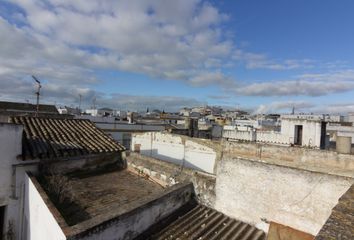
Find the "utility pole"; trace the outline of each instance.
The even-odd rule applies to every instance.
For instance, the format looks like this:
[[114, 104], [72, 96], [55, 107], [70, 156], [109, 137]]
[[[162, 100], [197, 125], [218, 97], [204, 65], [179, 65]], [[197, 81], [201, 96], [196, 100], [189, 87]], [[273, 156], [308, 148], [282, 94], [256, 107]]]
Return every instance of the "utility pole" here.
[[32, 76], [32, 77], [35, 81], [37, 84], [37, 92], [35, 93], [37, 96], [36, 109], [35, 116], [38, 117], [39, 108], [39, 104], [40, 90], [42, 86], [41, 85], [40, 81], [33, 75]]
[[93, 100], [93, 109], [96, 109], [96, 97], [94, 97]]

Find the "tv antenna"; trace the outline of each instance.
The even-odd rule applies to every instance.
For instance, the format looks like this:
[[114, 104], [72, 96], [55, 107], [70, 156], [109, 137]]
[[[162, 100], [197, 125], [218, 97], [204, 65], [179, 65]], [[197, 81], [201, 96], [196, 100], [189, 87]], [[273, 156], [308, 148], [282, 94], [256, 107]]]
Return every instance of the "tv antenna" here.
[[35, 81], [37, 84], [37, 92], [35, 94], [37, 95], [36, 108], [35, 116], [38, 117], [39, 108], [39, 104], [40, 90], [42, 86], [41, 87], [41, 83], [33, 74], [32, 77]]

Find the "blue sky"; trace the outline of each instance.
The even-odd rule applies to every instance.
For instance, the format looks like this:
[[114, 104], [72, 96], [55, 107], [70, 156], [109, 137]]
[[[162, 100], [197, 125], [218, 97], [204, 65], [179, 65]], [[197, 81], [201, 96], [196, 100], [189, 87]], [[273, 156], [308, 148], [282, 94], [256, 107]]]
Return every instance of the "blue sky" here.
[[85, 106], [89, 108], [93, 99], [97, 99], [97, 104], [102, 107], [107, 106], [119, 109], [139, 110], [149, 108], [176, 110], [184, 106], [195, 106], [207, 104], [246, 109], [256, 113], [279, 112], [289, 112], [293, 106], [300, 112], [345, 113], [354, 110], [354, 16], [354, 2], [347, 0], [308, 1], [272, 0], [268, 1], [254, 0], [216, 1], [187, 0], [175, 1], [152, 0], [140, 1], [89, 1], [49, 0], [45, 1], [15, 0], [0, 2], [0, 86], [0, 99], [34, 102], [35, 87], [30, 76], [34, 74], [43, 81], [43, 102], [77, 106], [80, 93], [83, 97]]

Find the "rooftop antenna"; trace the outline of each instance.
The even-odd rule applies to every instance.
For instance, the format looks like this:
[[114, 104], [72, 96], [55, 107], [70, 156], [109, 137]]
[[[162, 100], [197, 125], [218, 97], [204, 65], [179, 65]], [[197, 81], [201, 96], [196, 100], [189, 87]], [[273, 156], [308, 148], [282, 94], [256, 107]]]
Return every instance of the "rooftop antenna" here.
[[35, 117], [38, 117], [39, 108], [39, 104], [40, 90], [42, 86], [41, 87], [41, 83], [33, 74], [32, 77], [35, 81], [37, 84], [37, 92], [35, 94], [37, 95], [36, 108]]
[[81, 106], [82, 96], [83, 95], [79, 94], [79, 109], [81, 115]]

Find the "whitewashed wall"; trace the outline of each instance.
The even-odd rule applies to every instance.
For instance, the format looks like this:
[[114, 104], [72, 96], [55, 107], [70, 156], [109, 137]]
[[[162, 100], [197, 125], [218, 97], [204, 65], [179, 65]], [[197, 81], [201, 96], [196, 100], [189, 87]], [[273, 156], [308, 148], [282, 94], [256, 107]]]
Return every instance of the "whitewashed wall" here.
[[5, 206], [4, 232], [5, 234], [9, 231], [14, 233], [13, 236], [18, 237], [19, 236], [18, 232], [20, 227], [19, 222], [20, 217], [19, 214], [20, 199], [12, 198], [13, 194], [17, 194], [17, 188], [14, 188], [13, 184], [16, 182], [12, 165], [16, 163], [16, 159], [18, 155], [22, 153], [22, 135], [23, 127], [18, 125], [6, 123], [0, 123], [0, 206]]
[[256, 139], [256, 132], [252, 130], [246, 131], [241, 131], [234, 129], [236, 130], [230, 130], [224, 129], [223, 132], [223, 138], [235, 139], [240, 140], [251, 141], [255, 141]]
[[41, 197], [39, 193], [36, 188], [26, 173], [25, 180], [25, 186], [24, 219], [24, 224], [28, 223], [27, 224], [27, 231], [26, 235], [28, 240], [46, 240], [50, 239], [57, 240], [62, 240], [66, 239], [66, 237], [50, 211]]
[[321, 135], [321, 122], [311, 121], [303, 119], [293, 119], [289, 120], [285, 119], [282, 119], [281, 128], [281, 133], [285, 138], [289, 140], [290, 143], [294, 143], [295, 139], [294, 140], [295, 132], [295, 125], [302, 125], [303, 127], [303, 131], [302, 129], [303, 134], [302, 139], [302, 146], [319, 147], [320, 147]]
[[254, 161], [238, 159], [233, 159], [226, 156], [219, 163], [217, 169], [216, 188], [216, 197], [215, 208], [220, 211], [230, 216], [255, 225], [265, 231], [268, 231], [268, 225], [262, 219], [276, 222], [316, 235], [329, 216], [333, 207], [337, 204], [338, 199], [347, 191], [353, 182], [352, 178], [341, 177], [327, 174], [285, 167]]
[[289, 145], [295, 143], [295, 125], [303, 125], [302, 146], [315, 147], [320, 147], [321, 137], [321, 122], [311, 121], [304, 119], [283, 119], [281, 123], [281, 132], [269, 131], [263, 131], [257, 130], [255, 131], [251, 129], [242, 130], [238, 127], [224, 127], [223, 134], [223, 138], [239, 140], [254, 141], [272, 143]]
[[14, 164], [18, 155], [22, 153], [22, 133], [23, 127], [18, 125], [4, 123], [0, 123], [0, 206], [6, 205], [9, 201], [11, 195], [12, 173], [12, 164]]
[[203, 171], [210, 173], [214, 173], [214, 167], [216, 160], [216, 151], [209, 147], [200, 143], [191, 140], [183, 136], [174, 135], [166, 133], [152, 132], [145, 133], [133, 134], [132, 139], [132, 150], [136, 151], [138, 146], [139, 146], [141, 154], [177, 164], [182, 166], [184, 164], [185, 167]]
[[256, 141], [263, 142], [275, 143], [284, 144], [289, 144], [289, 140], [283, 135], [279, 132], [269, 131], [257, 131], [256, 134]]

